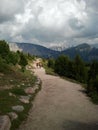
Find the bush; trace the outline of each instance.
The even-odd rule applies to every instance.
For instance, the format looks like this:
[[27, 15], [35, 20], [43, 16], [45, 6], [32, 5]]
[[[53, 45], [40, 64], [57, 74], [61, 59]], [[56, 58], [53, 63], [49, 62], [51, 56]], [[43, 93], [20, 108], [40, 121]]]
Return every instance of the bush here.
[[87, 69], [84, 63], [79, 55], [76, 55], [76, 56], [74, 60], [74, 71], [75, 79], [81, 82], [86, 82], [87, 78]]
[[19, 55], [18, 54], [14, 52], [10, 52], [6, 58], [7, 63], [9, 64], [10, 63], [14, 65], [16, 65], [18, 63], [19, 59]]
[[26, 95], [25, 91], [21, 88], [14, 88], [10, 91], [14, 94], [17, 95]]
[[3, 73], [7, 73], [11, 72], [11, 68], [9, 66], [5, 61], [6, 60], [3, 60], [0, 56], [0, 72]]
[[51, 58], [51, 59], [48, 60], [48, 64], [47, 64], [49, 68], [54, 68], [55, 62], [55, 60]]
[[20, 57], [19, 65], [21, 65], [21, 68], [24, 73], [25, 66], [29, 63], [28, 62], [24, 54], [22, 53], [21, 52]]
[[0, 40], [0, 56], [5, 59], [9, 53], [10, 52], [9, 45], [5, 42], [7, 41], [2, 40], [1, 42]]
[[88, 89], [87, 89], [89, 93], [92, 92], [97, 92], [98, 94], [98, 77], [97, 75], [96, 79], [91, 79], [89, 82]]
[[68, 73], [68, 66], [69, 60], [67, 56], [63, 55], [62, 55], [58, 57], [55, 62], [55, 66], [54, 69], [55, 67], [55, 72], [62, 76], [66, 76]]

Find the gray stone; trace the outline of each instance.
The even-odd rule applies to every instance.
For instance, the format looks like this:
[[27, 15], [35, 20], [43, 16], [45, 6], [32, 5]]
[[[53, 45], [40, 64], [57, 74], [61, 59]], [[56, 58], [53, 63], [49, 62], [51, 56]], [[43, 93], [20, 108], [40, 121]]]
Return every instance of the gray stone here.
[[10, 81], [11, 82], [13, 82], [12, 78]]
[[24, 86], [26, 84], [23, 83], [20, 85]]
[[39, 85], [35, 85], [34, 87], [34, 91], [38, 89], [39, 89]]
[[9, 96], [17, 97], [16, 96], [16, 95], [10, 92], [9, 91]]
[[37, 80], [36, 84], [39, 85], [41, 82], [40, 78], [37, 78]]
[[2, 116], [0, 116], [0, 130], [10, 130], [11, 124], [11, 122], [8, 116], [6, 115]]
[[0, 76], [4, 76], [4, 74], [2, 73], [0, 73]]
[[8, 113], [8, 114], [12, 121], [13, 120], [18, 118], [18, 116], [15, 112], [12, 112]]
[[17, 85], [18, 88], [20, 88], [20, 85]]
[[33, 88], [31, 87], [29, 87], [25, 89], [25, 93], [28, 94], [33, 94], [35, 92]]
[[20, 96], [20, 99], [19, 100], [24, 103], [29, 103], [30, 97], [28, 96]]
[[24, 109], [24, 107], [20, 105], [16, 105], [18, 106], [13, 106], [12, 109], [18, 112], [22, 112]]
[[10, 92], [9, 91], [9, 96], [13, 96], [14, 95]]

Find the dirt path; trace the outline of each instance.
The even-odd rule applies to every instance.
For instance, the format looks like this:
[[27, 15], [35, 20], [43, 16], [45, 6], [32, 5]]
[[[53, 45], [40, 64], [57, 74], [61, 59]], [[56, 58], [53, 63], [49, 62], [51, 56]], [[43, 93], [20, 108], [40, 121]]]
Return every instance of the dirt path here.
[[93, 104], [90, 102], [88, 97], [82, 92], [83, 90], [83, 88], [78, 84], [72, 83], [55, 76], [46, 75], [44, 69], [36, 69], [35, 72], [41, 79], [42, 81], [42, 89], [38, 94], [33, 104], [34, 104], [32, 109], [31, 110], [28, 118], [26, 122], [25, 122], [21, 125], [19, 130], [98, 130], [98, 106]]

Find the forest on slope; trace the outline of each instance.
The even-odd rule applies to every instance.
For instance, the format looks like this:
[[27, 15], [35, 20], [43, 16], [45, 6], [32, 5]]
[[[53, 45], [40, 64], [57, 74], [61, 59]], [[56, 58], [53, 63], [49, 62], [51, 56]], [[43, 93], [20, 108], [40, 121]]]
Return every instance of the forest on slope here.
[[55, 59], [51, 58], [49, 59], [47, 65], [49, 69], [50, 67], [52, 71], [61, 76], [71, 78], [69, 79], [73, 79], [81, 83], [86, 84], [86, 91], [87, 93], [92, 99], [95, 103], [98, 103], [98, 61], [96, 60], [91, 61], [93, 62], [88, 63], [83, 61], [79, 55], [76, 55], [74, 59], [73, 60], [69, 58], [69, 57], [65, 55], [63, 55], [59, 56], [59, 57]]

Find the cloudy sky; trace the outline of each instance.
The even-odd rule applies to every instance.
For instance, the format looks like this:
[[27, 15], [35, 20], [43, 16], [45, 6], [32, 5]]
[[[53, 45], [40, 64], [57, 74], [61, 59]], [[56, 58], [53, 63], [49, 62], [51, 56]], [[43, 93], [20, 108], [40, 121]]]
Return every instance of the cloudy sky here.
[[69, 45], [79, 44], [85, 42], [92, 44], [90, 43], [98, 43], [98, 0], [0, 0], [0, 39], [4, 39], [8, 41], [27, 42], [38, 44], [48, 45], [55, 44], [63, 44], [71, 46]]

